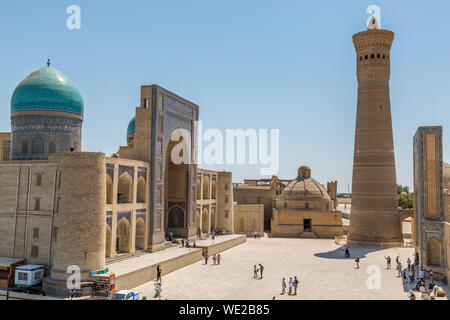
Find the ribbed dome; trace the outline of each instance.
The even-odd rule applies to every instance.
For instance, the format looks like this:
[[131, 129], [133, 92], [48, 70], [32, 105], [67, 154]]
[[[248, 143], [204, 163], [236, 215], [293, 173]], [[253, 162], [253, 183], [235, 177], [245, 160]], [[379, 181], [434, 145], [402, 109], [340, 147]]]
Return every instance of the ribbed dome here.
[[136, 120], [134, 116], [130, 121], [127, 128], [127, 137], [131, 137], [134, 136], [135, 130], [135, 120]]
[[331, 200], [326, 190], [317, 180], [313, 179], [310, 175], [311, 171], [309, 167], [305, 166], [301, 166], [298, 171], [298, 177], [290, 182], [288, 184], [283, 190], [281, 194], [279, 199], [282, 201], [302, 201], [319, 200], [323, 200], [330, 201]]
[[11, 100], [11, 112], [39, 110], [64, 112], [82, 115], [84, 106], [83, 99], [76, 85], [65, 75], [59, 71], [49, 66], [47, 66], [36, 71], [27, 76], [24, 80], [21, 81], [14, 91]]

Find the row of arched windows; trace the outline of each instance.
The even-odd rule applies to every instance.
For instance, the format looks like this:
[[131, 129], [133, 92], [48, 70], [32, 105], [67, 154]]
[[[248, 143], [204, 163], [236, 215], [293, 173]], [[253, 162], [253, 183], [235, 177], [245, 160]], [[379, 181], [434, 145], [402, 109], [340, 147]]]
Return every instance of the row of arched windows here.
[[[133, 179], [128, 173], [124, 173], [119, 177], [117, 191], [117, 203], [133, 203], [134, 199], [133, 194]], [[146, 203], [146, 181], [143, 177], [139, 177], [137, 184], [137, 188], [136, 203]], [[107, 204], [113, 204], [113, 186], [112, 179], [106, 174], [106, 196]]]
[[[43, 138], [41, 137], [33, 137], [31, 141], [31, 153], [37, 155], [46, 153], [45, 152], [45, 143]], [[23, 140], [21, 146], [21, 150], [20, 150], [22, 154], [28, 154], [29, 152], [29, 144], [27, 140]], [[56, 153], [56, 145], [53, 141], [48, 146], [48, 152], [49, 154]]]
[[[197, 184], [196, 182], [197, 190], [197, 200], [205, 199], [216, 199], [216, 181], [214, 180], [212, 181], [211, 186], [211, 193], [210, 190], [210, 182], [208, 176], [204, 176], [202, 184], [200, 178], [197, 178]], [[203, 186], [203, 193], [202, 195], [201, 186]]]
[[[375, 57], [375, 54], [373, 52], [370, 56], [370, 59], [375, 59], [376, 56], [377, 59], [389, 59], [389, 55], [377, 53]], [[369, 59], [369, 55], [367, 53], [364, 57], [365, 60], [368, 60]], [[363, 56], [360, 56], [360, 61], [362, 61], [363, 60]]]

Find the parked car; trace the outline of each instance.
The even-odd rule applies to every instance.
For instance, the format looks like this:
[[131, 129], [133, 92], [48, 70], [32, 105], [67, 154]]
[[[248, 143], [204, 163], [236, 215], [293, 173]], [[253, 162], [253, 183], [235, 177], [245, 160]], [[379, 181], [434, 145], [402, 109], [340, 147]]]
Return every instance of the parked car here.
[[139, 293], [129, 290], [120, 290], [114, 294], [110, 299], [111, 300], [139, 300]]
[[26, 288], [19, 287], [15, 287], [8, 290], [12, 292], [23, 293], [28, 294], [32, 294], [32, 292]]

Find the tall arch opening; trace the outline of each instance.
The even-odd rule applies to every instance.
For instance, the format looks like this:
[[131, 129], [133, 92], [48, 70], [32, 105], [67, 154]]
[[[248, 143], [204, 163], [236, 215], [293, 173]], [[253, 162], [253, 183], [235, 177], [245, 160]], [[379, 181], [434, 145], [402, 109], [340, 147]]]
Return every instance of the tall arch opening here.
[[210, 199], [210, 189], [209, 191], [210, 187], [209, 179], [206, 175], [203, 180], [203, 199]]
[[140, 203], [145, 203], [146, 201], [146, 182], [144, 178], [142, 177], [141, 176], [138, 180], [137, 185], [137, 202]]
[[184, 159], [186, 155], [184, 153], [186, 147], [181, 137], [181, 141], [170, 141], [168, 145], [166, 153], [165, 178], [165, 205], [166, 203], [165, 228], [166, 234], [172, 232], [175, 236], [182, 237], [186, 237], [186, 217], [187, 203], [188, 179], [188, 173], [189, 167], [185, 162], [179, 163], [178, 159]]
[[122, 218], [119, 222], [117, 226], [117, 232], [116, 251], [119, 253], [124, 253], [129, 252], [131, 251], [130, 230], [130, 225], [128, 221], [124, 218]]
[[215, 209], [211, 209], [211, 220], [210, 222], [211, 230], [215, 228], [216, 228], [217, 224], [216, 226], [216, 211]]
[[201, 231], [201, 225], [200, 212], [198, 211], [196, 211], [196, 231], [198, 235]]
[[106, 242], [105, 255], [107, 258], [111, 257], [111, 251], [112, 247], [111, 244], [112, 232], [110, 227], [108, 226], [110, 225], [106, 225]]
[[202, 232], [205, 233], [209, 233], [210, 231], [210, 220], [209, 213], [207, 208], [205, 208], [202, 213]]
[[244, 218], [242, 217], [240, 217], [239, 220], [239, 232], [244, 233], [242, 232], [247, 232], [246, 228], [245, 225], [246, 227], [246, 222]]
[[107, 204], [112, 204], [113, 202], [113, 185], [112, 180], [107, 174], [106, 176], [106, 196]]
[[196, 196], [197, 200], [201, 200], [201, 194], [202, 196], [201, 189], [201, 182], [199, 178], [197, 178], [196, 185]]
[[216, 181], [213, 180], [211, 184], [211, 199], [216, 199], [216, 187], [217, 189]]
[[139, 218], [136, 223], [135, 245], [135, 248], [140, 250], [144, 250], [145, 248], [145, 222], [143, 218]]
[[440, 266], [441, 264], [441, 242], [437, 239], [433, 237], [427, 240], [427, 265], [432, 266]]
[[119, 177], [118, 183], [117, 200], [118, 204], [123, 203], [132, 203], [133, 201], [133, 181], [131, 176], [126, 172]]

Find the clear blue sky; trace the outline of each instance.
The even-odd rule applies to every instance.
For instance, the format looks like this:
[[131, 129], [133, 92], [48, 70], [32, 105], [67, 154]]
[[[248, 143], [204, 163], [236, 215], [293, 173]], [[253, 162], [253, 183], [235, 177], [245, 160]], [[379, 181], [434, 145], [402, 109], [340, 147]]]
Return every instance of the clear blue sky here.
[[[69, 76], [79, 86], [85, 101], [85, 119], [83, 125], [83, 150], [88, 151], [101, 151], [109, 155], [126, 143], [126, 127], [139, 101], [140, 85], [156, 83], [200, 105], [200, 116], [205, 128], [280, 128], [280, 178], [294, 178], [299, 165], [306, 164], [311, 167], [313, 176], [323, 184], [331, 180], [338, 180], [339, 191], [344, 192], [351, 183], [357, 89], [352, 35], [365, 29], [367, 5], [375, 4], [381, 6], [382, 28], [395, 31], [395, 38], [391, 56], [391, 99], [398, 183], [412, 186], [412, 138], [419, 125], [444, 125], [444, 160], [450, 161], [446, 147], [450, 142], [448, 127], [450, 111], [450, 25], [448, 21], [450, 1], [324, 1], [184, 0], [108, 1], [94, 0], [16, 1], [2, 1], [0, 8], [1, 47], [0, 59], [0, 131], [10, 131], [10, 97], [17, 84], [31, 72], [45, 65], [46, 59], [50, 58], [53, 66]], [[259, 168], [254, 166], [214, 167], [233, 171], [235, 182], [259, 177]], [[66, 25], [66, 8], [72, 4], [81, 6], [81, 30], [67, 30]]]

